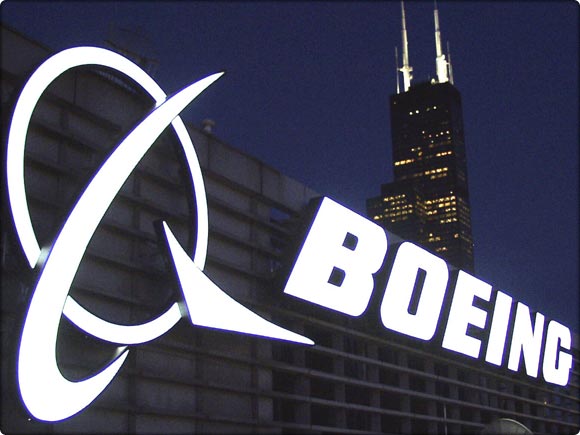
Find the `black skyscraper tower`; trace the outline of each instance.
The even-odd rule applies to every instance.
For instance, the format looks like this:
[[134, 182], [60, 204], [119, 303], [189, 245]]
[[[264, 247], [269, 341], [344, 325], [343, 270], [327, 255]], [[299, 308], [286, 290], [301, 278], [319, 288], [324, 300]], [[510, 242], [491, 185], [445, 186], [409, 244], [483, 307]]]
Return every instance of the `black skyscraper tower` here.
[[397, 94], [391, 96], [390, 103], [395, 182], [382, 185], [380, 196], [367, 200], [367, 213], [377, 223], [406, 239], [414, 241], [443, 258], [456, 267], [473, 272], [474, 266], [466, 158], [463, 127], [461, 99], [459, 92], [453, 85], [451, 66], [441, 51], [438, 12], [435, 7], [435, 25], [437, 80], [411, 86], [412, 69], [409, 65], [404, 9], [402, 5], [403, 35], [403, 66], [397, 69], [403, 73], [404, 91], [400, 93], [398, 84]]

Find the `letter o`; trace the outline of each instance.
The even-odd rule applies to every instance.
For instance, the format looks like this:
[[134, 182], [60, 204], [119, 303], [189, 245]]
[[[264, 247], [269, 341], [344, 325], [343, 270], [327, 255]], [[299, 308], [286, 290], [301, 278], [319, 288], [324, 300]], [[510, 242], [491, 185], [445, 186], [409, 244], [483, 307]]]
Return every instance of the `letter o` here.
[[[444, 260], [409, 242], [405, 242], [399, 246], [385, 291], [380, 310], [382, 323], [387, 328], [423, 340], [430, 340], [435, 333], [440, 314], [449, 276], [448, 268]], [[416, 314], [412, 314], [408, 311], [415, 286], [419, 270], [426, 271]]]

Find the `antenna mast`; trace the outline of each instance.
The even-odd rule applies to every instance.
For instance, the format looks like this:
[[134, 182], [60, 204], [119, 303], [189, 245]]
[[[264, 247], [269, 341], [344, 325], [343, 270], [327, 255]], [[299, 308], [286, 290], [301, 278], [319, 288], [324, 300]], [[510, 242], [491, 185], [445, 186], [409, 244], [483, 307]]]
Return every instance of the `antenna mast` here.
[[453, 72], [452, 67], [450, 50], [449, 46], [449, 42], [447, 40], [447, 50], [448, 58], [449, 76], [449, 80], [452, 85], [454, 84], [453, 76]]
[[439, 83], [444, 83], [449, 81], [448, 72], [448, 64], [442, 51], [441, 42], [441, 35], [439, 25], [439, 20], [437, 4], [436, 0], [434, 0], [434, 14], [435, 34], [436, 56], [436, 67], [437, 79]]
[[395, 48], [395, 52], [396, 70], [396, 86], [397, 94], [401, 93], [400, 92], [400, 85], [398, 73], [399, 72], [398, 61], [398, 49], [396, 45]]
[[405, 15], [404, 4], [401, 0], [402, 24], [402, 28], [403, 62], [403, 66], [399, 69], [403, 74], [403, 78], [404, 92], [407, 92], [410, 87], [412, 78], [412, 68], [409, 64], [408, 44], [407, 35]]

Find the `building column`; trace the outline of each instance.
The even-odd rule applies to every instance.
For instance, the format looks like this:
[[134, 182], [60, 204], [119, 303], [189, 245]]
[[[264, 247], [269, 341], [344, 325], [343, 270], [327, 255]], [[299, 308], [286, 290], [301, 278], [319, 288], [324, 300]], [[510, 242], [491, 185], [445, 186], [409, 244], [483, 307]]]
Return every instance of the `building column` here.
[[[402, 412], [411, 413], [411, 401], [410, 396], [406, 395], [401, 397], [400, 409]], [[410, 381], [408, 373], [401, 373], [399, 377], [399, 387], [405, 390], [410, 390]], [[412, 433], [412, 422], [410, 417], [404, 417], [401, 422], [401, 433]], [[403, 352], [398, 352], [397, 357], [397, 363], [399, 367], [408, 368], [408, 363], [407, 354]]]
[[[367, 368], [367, 380], [375, 384], [379, 384], [379, 368], [375, 365], [365, 363]], [[381, 430], [381, 423], [380, 414], [376, 413], [371, 413], [371, 423], [370, 430], [375, 433], [379, 433]], [[380, 391], [373, 389], [370, 393], [369, 402], [371, 407], [378, 409], [380, 409]], [[367, 356], [373, 360], [377, 361], [379, 358], [377, 345], [368, 342], [367, 347]]]

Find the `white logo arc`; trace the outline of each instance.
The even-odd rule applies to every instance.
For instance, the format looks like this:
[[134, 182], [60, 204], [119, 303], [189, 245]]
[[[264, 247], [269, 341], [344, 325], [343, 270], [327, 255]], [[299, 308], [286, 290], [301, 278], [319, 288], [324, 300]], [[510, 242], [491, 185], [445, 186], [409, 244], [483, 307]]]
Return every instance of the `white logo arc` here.
[[62, 377], [56, 361], [56, 344], [61, 313], [86, 332], [101, 339], [125, 345], [142, 343], [157, 338], [169, 330], [182, 316], [177, 302], [156, 319], [140, 325], [117, 325], [94, 316], [68, 295], [73, 280], [89, 242], [110, 204], [127, 178], [156, 139], [170, 123], [173, 127], [182, 145], [192, 180], [197, 211], [197, 237], [193, 260], [183, 250], [165, 223], [163, 227], [184, 296], [186, 310], [193, 324], [310, 344], [311, 340], [280, 327], [260, 317], [222, 292], [203, 272], [207, 251], [208, 231], [207, 204], [201, 171], [196, 154], [186, 129], [178, 114], [195, 98], [223, 74], [214, 74], [191, 85], [169, 98], [149, 75], [129, 60], [108, 50], [91, 47], [78, 47], [55, 54], [38, 68], [26, 84], [16, 105], [8, 136], [7, 153], [7, 182], [9, 198], [16, 229], [21, 245], [31, 267], [41, 263], [43, 257], [33, 228], [27, 203], [24, 180], [24, 153], [26, 137], [32, 114], [41, 95], [56, 78], [71, 68], [84, 65], [99, 65], [114, 69], [132, 78], [156, 100], [156, 107], [118, 146], [93, 178], [74, 207], [50, 250], [33, 293], [23, 329], [18, 359], [18, 380], [23, 401], [31, 414], [40, 420], [57, 421], [70, 417], [88, 406], [107, 386], [119, 370], [128, 354], [126, 346], [119, 347], [115, 358], [105, 369], [82, 381], [72, 382]]

